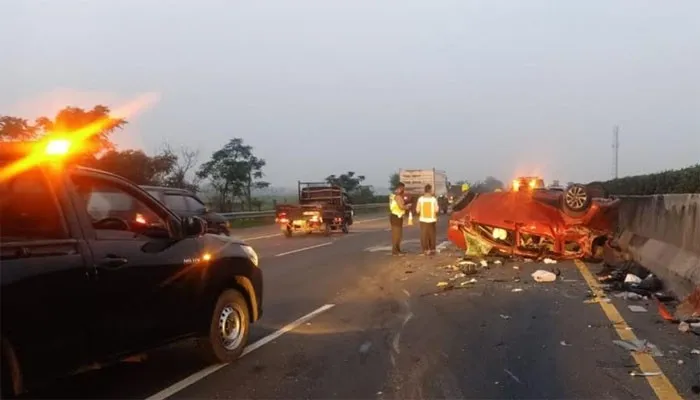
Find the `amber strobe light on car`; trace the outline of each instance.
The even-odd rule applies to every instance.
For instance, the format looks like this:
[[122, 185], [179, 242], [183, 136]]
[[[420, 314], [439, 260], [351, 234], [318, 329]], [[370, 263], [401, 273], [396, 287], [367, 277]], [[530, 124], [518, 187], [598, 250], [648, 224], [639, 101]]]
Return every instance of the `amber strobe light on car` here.
[[48, 142], [44, 150], [44, 153], [49, 156], [63, 156], [67, 155], [70, 149], [72, 144], [70, 140], [64, 139], [53, 139]]
[[513, 191], [518, 191], [520, 186], [520, 181], [516, 179], [512, 181], [512, 185]]

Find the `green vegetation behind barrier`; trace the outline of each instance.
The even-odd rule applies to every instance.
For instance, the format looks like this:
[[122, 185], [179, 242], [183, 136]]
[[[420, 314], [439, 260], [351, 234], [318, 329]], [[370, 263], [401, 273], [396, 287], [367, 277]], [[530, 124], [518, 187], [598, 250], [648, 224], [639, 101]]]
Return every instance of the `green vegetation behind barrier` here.
[[670, 170], [652, 174], [632, 176], [620, 178], [601, 183], [611, 195], [645, 195], [668, 194], [691, 193], [700, 193], [700, 163], [693, 166], [677, 170]]

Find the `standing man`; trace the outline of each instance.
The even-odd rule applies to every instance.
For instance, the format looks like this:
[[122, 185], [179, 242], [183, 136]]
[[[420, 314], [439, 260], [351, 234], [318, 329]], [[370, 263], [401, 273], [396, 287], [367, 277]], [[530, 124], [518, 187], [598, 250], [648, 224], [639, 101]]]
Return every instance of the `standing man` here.
[[425, 193], [417, 200], [416, 211], [419, 215], [420, 228], [421, 234], [421, 246], [424, 255], [428, 255], [435, 254], [436, 250], [436, 234], [437, 214], [439, 209], [439, 205], [437, 200], [432, 193], [432, 186], [429, 184], [425, 186]]
[[397, 187], [394, 193], [389, 196], [390, 203], [389, 207], [390, 215], [390, 221], [392, 236], [392, 255], [396, 256], [400, 256], [405, 253], [400, 250], [400, 245], [402, 240], [403, 218], [406, 211], [410, 209], [410, 204], [406, 204], [403, 197], [405, 189], [404, 183], [400, 182]]

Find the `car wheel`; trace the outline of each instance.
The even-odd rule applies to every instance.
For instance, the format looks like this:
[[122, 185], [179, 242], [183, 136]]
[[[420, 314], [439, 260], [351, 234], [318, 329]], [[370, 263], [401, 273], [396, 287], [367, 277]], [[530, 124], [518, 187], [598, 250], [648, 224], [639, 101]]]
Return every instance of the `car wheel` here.
[[565, 211], [572, 213], [578, 213], [585, 212], [590, 207], [592, 200], [591, 195], [586, 186], [578, 184], [573, 184], [566, 189], [562, 195], [562, 205]]
[[238, 290], [228, 289], [221, 293], [213, 309], [208, 335], [201, 343], [205, 358], [209, 361], [215, 363], [227, 363], [235, 361], [242, 353], [248, 341], [250, 322], [248, 304], [244, 297]]

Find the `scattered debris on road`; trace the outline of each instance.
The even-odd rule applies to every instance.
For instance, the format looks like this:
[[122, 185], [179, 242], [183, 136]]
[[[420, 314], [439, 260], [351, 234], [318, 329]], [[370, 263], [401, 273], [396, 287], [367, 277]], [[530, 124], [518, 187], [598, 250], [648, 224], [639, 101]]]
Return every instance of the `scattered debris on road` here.
[[663, 353], [659, 350], [657, 346], [645, 340], [634, 339], [636, 340], [614, 340], [613, 343], [629, 351], [641, 353], [646, 353], [656, 357], [662, 357]]
[[628, 308], [633, 312], [647, 312], [647, 310], [645, 307], [637, 305], [629, 305]]
[[521, 292], [524, 290], [521, 288], [514, 288], [510, 291], [513, 292]]
[[504, 369], [504, 373], [505, 372], [515, 381], [520, 384], [522, 384], [522, 383], [519, 378], [510, 371], [508, 369]]
[[569, 343], [565, 341], [561, 341], [560, 344], [560, 345], [565, 347], [569, 347], [574, 346]]
[[663, 374], [660, 372], [643, 372], [631, 371], [629, 376], [646, 377], [655, 376], [659, 376]]
[[505, 320], [507, 320], [511, 319], [511, 317], [507, 315], [501, 314], [500, 313], [500, 317]]
[[552, 282], [556, 281], [557, 277], [555, 273], [548, 271], [542, 270], [538, 270], [531, 274], [531, 275], [533, 279], [537, 282], [541, 283], [548, 282]]

